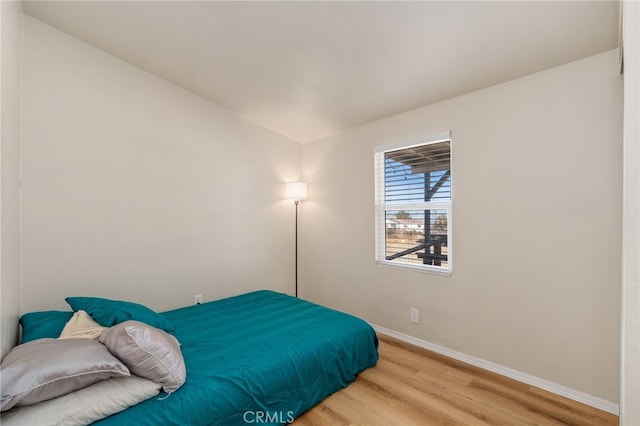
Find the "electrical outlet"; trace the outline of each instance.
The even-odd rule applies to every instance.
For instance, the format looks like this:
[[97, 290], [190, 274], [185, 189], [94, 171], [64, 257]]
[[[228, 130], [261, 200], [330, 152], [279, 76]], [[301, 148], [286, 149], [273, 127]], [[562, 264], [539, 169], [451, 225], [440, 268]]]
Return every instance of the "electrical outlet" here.
[[419, 310], [415, 308], [411, 308], [410, 311], [410, 319], [411, 323], [415, 324], [419, 324]]
[[198, 294], [194, 295], [194, 305], [197, 305], [202, 303], [203, 299], [203, 295], [201, 294]]

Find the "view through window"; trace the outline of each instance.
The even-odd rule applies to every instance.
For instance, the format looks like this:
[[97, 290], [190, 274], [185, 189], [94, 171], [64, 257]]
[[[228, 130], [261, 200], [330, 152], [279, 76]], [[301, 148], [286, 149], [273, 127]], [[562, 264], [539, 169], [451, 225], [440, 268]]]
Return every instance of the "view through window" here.
[[451, 169], [450, 165], [451, 139], [447, 138], [404, 147], [380, 148], [375, 152], [376, 170], [376, 260], [380, 262], [417, 267], [421, 269], [447, 271], [451, 270]]

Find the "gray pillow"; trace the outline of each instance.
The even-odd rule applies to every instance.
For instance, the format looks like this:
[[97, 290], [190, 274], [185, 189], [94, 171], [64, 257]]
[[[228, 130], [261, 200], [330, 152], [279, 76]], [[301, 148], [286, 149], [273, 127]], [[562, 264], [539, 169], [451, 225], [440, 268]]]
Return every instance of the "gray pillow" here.
[[100, 335], [100, 342], [106, 345], [110, 352], [121, 360], [130, 370], [133, 374], [153, 381], [162, 385], [164, 392], [170, 393], [178, 389], [186, 381], [186, 368], [179, 344], [175, 337], [164, 331], [134, 320], [128, 320], [106, 330]]
[[15, 406], [28, 405], [60, 396], [111, 377], [130, 376], [130, 372], [123, 363], [110, 354], [106, 347], [95, 340], [81, 339], [71, 340], [39, 339], [15, 347], [0, 363], [1, 383], [1, 412]]

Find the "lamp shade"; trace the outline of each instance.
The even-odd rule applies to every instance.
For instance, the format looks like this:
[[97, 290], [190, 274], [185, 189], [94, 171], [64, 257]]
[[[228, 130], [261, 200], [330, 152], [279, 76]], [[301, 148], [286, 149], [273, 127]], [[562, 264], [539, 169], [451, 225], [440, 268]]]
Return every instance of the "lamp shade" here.
[[291, 200], [298, 201], [305, 200], [307, 197], [307, 184], [304, 182], [290, 182], [286, 184], [286, 198]]

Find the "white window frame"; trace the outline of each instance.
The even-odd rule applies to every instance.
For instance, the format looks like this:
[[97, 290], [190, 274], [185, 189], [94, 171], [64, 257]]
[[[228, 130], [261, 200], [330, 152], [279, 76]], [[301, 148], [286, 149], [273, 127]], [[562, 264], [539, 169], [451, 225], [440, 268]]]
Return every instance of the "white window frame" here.
[[[377, 265], [388, 266], [447, 276], [451, 275], [453, 262], [452, 231], [453, 178], [451, 178], [451, 200], [447, 201], [408, 203], [385, 203], [385, 166], [384, 161], [385, 153], [392, 151], [441, 142], [450, 141], [450, 165], [452, 161], [453, 141], [449, 131], [428, 136], [417, 141], [395, 143], [374, 147], [375, 177], [375, 257]], [[386, 211], [393, 210], [435, 210], [438, 209], [447, 209], [447, 266], [441, 266], [410, 264], [386, 259]]]

